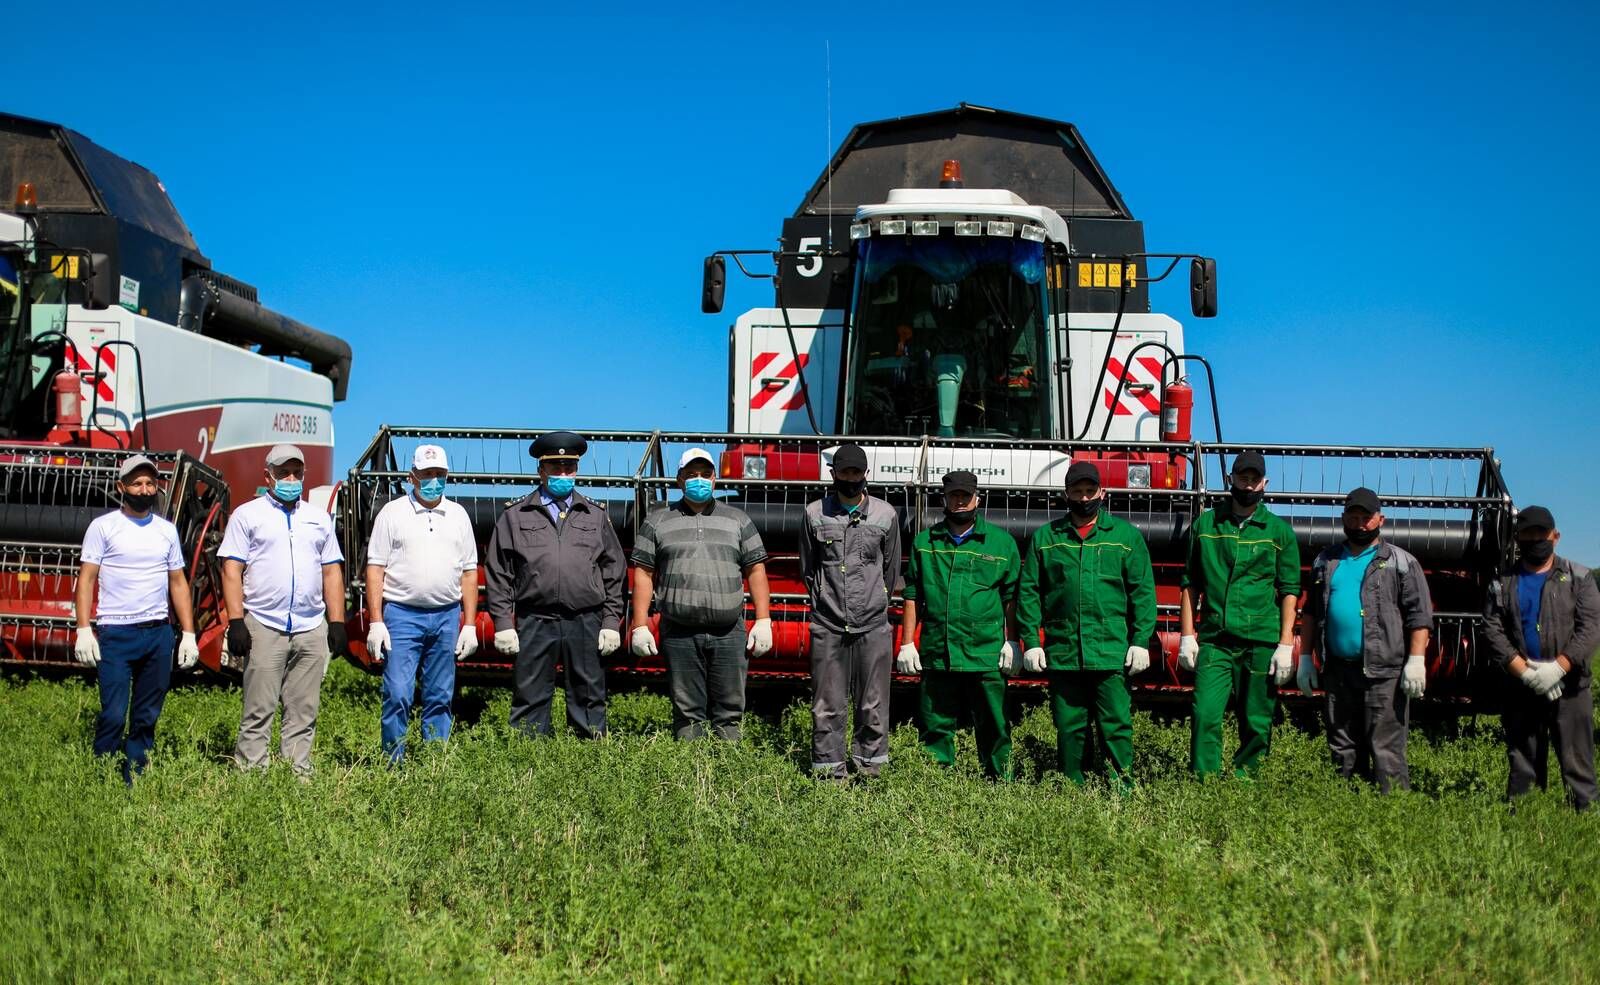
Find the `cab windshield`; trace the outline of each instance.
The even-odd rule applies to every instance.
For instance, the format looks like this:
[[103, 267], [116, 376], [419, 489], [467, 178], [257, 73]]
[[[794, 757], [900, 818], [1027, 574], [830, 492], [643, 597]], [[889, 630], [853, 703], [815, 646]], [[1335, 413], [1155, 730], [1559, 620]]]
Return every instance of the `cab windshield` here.
[[38, 438], [46, 430], [45, 403], [48, 377], [59, 365], [64, 347], [61, 334], [65, 329], [65, 283], [48, 271], [31, 270], [23, 253], [0, 251], [0, 438]]
[[947, 233], [936, 237], [884, 237], [861, 241], [853, 319], [853, 339], [845, 424], [848, 434], [1037, 438], [1048, 437], [1043, 245], [1028, 240], [954, 236]]

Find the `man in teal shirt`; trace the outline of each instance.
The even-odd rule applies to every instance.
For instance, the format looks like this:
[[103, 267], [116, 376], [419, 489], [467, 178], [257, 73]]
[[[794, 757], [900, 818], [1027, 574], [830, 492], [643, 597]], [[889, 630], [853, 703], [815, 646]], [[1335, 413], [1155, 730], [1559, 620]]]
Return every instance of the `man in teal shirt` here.
[[[1342, 520], [1346, 542], [1322, 550], [1312, 565], [1311, 582], [1302, 614], [1302, 651], [1297, 676], [1301, 692], [1310, 697], [1320, 681], [1325, 691], [1326, 732], [1332, 761], [1344, 777], [1356, 775], [1377, 783], [1382, 791], [1410, 786], [1406, 758], [1409, 700], [1422, 697], [1425, 684], [1425, 660], [1432, 620], [1430, 594], [1420, 563], [1406, 551], [1381, 539], [1382, 504], [1375, 491], [1362, 487], [1347, 494]], [[1320, 676], [1314, 657], [1321, 656]]]

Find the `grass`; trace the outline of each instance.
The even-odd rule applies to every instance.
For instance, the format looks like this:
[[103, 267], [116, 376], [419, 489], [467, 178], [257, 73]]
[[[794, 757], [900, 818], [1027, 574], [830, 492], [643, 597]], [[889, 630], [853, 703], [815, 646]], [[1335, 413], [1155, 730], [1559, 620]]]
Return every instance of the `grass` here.
[[1017, 783], [995, 786], [978, 777], [968, 738], [964, 768], [941, 772], [920, 759], [913, 728], [897, 728], [890, 771], [871, 787], [815, 787], [800, 771], [809, 754], [809, 714], [800, 702], [752, 719], [742, 746], [671, 742], [667, 699], [649, 692], [614, 695], [609, 741], [528, 741], [507, 732], [505, 691], [470, 690], [460, 704], [475, 721], [394, 771], [379, 764], [377, 683], [340, 663], [326, 683], [314, 781], [302, 786], [283, 768], [245, 777], [218, 763], [231, 747], [239, 710], [236, 691], [186, 688], [168, 698], [155, 767], [130, 791], [88, 748], [96, 694], [85, 682], [0, 681], [0, 844], [0, 980], [130, 982], [571, 981], [1309, 981], [1574, 982], [1592, 980], [1600, 963], [1600, 820], [1568, 811], [1557, 792], [1533, 795], [1511, 812], [1500, 800], [1505, 768], [1496, 722], [1464, 722], [1450, 739], [1417, 733], [1411, 746], [1416, 792], [1384, 798], [1330, 776], [1319, 737], [1284, 726], [1259, 780], [1194, 783], [1185, 776], [1188, 725], [1140, 715], [1135, 726], [1139, 790], [1123, 799], [1102, 784], [1073, 790], [1049, 767], [1055, 740], [1042, 705], [1019, 708]]

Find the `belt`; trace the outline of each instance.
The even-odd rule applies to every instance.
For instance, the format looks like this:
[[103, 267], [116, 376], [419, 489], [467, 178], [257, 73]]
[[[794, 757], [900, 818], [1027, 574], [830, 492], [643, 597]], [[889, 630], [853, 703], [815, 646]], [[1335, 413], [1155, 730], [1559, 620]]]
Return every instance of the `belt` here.
[[99, 626], [102, 630], [110, 628], [125, 629], [147, 629], [162, 626], [171, 626], [171, 621], [167, 619], [156, 619], [139, 622], [129, 623], [100, 623]]

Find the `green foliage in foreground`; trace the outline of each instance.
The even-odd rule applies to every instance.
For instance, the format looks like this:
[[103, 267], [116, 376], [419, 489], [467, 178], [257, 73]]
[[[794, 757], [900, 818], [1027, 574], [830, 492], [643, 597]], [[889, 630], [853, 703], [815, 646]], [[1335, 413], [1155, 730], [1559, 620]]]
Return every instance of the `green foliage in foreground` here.
[[0, 682], [0, 845], [0, 982], [117, 982], [718, 980], [1097, 981], [1584, 981], [1599, 969], [1600, 812], [1574, 816], [1554, 790], [1507, 809], [1497, 728], [1467, 722], [1453, 739], [1413, 738], [1414, 793], [1386, 798], [1336, 780], [1324, 766], [1321, 738], [1284, 728], [1259, 780], [1195, 783], [1185, 777], [1187, 723], [1137, 719], [1138, 790], [1124, 799], [1103, 784], [1072, 790], [1048, 766], [1055, 747], [1045, 708], [1028, 705], [1018, 731], [1019, 783], [992, 786], [969, 767], [943, 773], [921, 760], [911, 727], [897, 729], [889, 773], [870, 787], [818, 787], [804, 777], [810, 722], [802, 704], [751, 724], [740, 747], [671, 742], [667, 699], [651, 693], [613, 697], [614, 734], [607, 742], [528, 741], [507, 733], [505, 692], [468, 691], [461, 705], [477, 721], [393, 771], [377, 763], [377, 684], [341, 663], [327, 683], [314, 781], [302, 786], [282, 767], [251, 777], [218, 764], [231, 746], [239, 712], [237, 692], [204, 688], [172, 694], [162, 721], [158, 765], [130, 791], [88, 751], [95, 693], [86, 683]]

